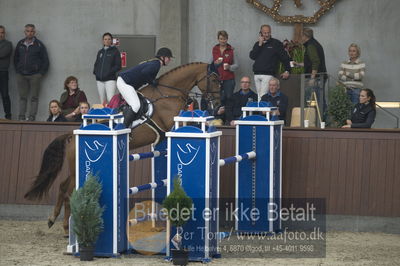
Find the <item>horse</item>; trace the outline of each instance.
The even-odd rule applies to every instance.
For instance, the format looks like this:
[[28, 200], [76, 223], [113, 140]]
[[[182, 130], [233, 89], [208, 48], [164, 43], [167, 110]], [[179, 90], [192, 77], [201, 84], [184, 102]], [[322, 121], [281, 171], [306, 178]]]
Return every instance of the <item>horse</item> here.
[[[173, 117], [179, 114], [179, 111], [185, 109], [189, 98], [191, 89], [196, 86], [200, 89], [203, 94], [207, 96], [210, 101], [216, 101], [219, 97], [219, 81], [215, 66], [200, 62], [196, 62], [180, 66], [173, 69], [160, 76], [154, 83], [142, 88], [139, 92], [152, 102], [154, 107], [153, 115], [151, 118], [152, 125], [143, 124], [133, 129], [131, 133], [129, 146], [130, 150], [148, 145], [159, 141], [160, 136], [159, 132], [168, 132], [174, 125]], [[29, 200], [39, 200], [48, 194], [49, 190], [59, 173], [63, 165], [65, 154], [67, 157], [70, 171], [70, 175], [60, 184], [57, 201], [52, 214], [48, 218], [48, 228], [52, 227], [61, 211], [62, 206], [64, 205], [64, 218], [63, 225], [65, 236], [68, 237], [69, 227], [69, 220], [70, 213], [69, 198], [75, 188], [75, 139], [72, 133], [68, 133], [60, 136], [53, 140], [45, 150], [42, 158], [41, 167], [39, 173], [35, 178], [29, 190], [24, 197]], [[154, 124], [159, 129], [155, 130]]]

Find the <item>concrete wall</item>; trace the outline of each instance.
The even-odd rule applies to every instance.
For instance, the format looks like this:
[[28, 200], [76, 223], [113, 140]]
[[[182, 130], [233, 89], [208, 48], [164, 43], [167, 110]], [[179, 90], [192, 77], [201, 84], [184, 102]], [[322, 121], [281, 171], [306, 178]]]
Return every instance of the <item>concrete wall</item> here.
[[[385, 0], [339, 0], [332, 10], [323, 16], [317, 24], [312, 26], [316, 37], [324, 47], [325, 51], [328, 72], [336, 78], [339, 63], [347, 58], [347, 49], [350, 43], [354, 42], [359, 44], [362, 50], [361, 58], [366, 62], [367, 68], [365, 84], [376, 92], [378, 101], [400, 101], [400, 92], [399, 88], [400, 80], [399, 70], [400, 62], [400, 31], [398, 21], [398, 14], [400, 14], [400, 6], [397, 1]], [[272, 27], [272, 37], [282, 40], [293, 38], [293, 25], [277, 24], [273, 19], [262, 12], [254, 8], [244, 0], [237, 1], [209, 0], [198, 1], [194, 0], [189, 0], [189, 61], [202, 61], [210, 59], [212, 46], [217, 43], [216, 34], [218, 30], [226, 30], [229, 35], [229, 42], [235, 47], [240, 66], [237, 72], [237, 78], [243, 75], [252, 75], [252, 61], [249, 57], [249, 52], [257, 39], [260, 25], [269, 23]], [[316, 1], [302, 1], [305, 7], [303, 11], [296, 10], [292, 1], [282, 1], [282, 15], [301, 14], [308, 15], [317, 9]], [[379, 111], [375, 127], [391, 127], [395, 126], [394, 119]], [[260, 1], [267, 4], [273, 1]], [[399, 109], [393, 111], [400, 115]]]
[[[216, 32], [221, 29], [227, 30], [230, 36], [229, 42], [236, 48], [240, 66], [236, 76], [252, 74], [251, 68], [252, 62], [247, 55], [255, 42], [261, 24], [271, 24], [273, 37], [280, 39], [291, 39], [293, 34], [293, 26], [278, 24], [268, 16], [254, 8], [243, 0], [159, 0], [63, 0], [0, 0], [0, 24], [6, 25], [7, 37], [14, 44], [23, 37], [23, 26], [27, 23], [33, 23], [37, 26], [38, 36], [47, 46], [51, 62], [50, 70], [43, 82], [38, 119], [43, 121], [47, 116], [47, 103], [54, 98], [58, 99], [62, 91], [64, 79], [69, 75], [77, 75], [81, 88], [86, 92], [91, 103], [98, 102], [97, 90], [92, 72], [92, 68], [97, 50], [101, 48], [101, 35], [107, 31], [117, 34], [157, 35], [157, 46], [171, 46], [176, 58], [167, 70], [179, 64], [194, 61], [207, 61], [211, 55], [211, 48], [216, 42]], [[367, 64], [366, 86], [375, 90], [379, 101], [400, 101], [400, 93], [397, 86], [400, 82], [399, 68], [400, 56], [400, 32], [396, 18], [400, 11], [400, 7], [395, 0], [339, 0], [334, 8], [329, 12], [314, 26], [315, 36], [324, 46], [327, 59], [327, 67], [330, 74], [336, 76], [339, 63], [347, 58], [347, 47], [352, 42], [358, 43], [362, 50], [362, 58]], [[13, 108], [13, 117], [17, 116], [18, 98], [13, 69], [11, 69], [10, 86]], [[394, 120], [383, 113], [379, 113], [375, 127], [394, 126]], [[292, 1], [282, 1], [282, 14], [289, 15], [300, 12], [294, 6]], [[300, 14], [309, 15], [316, 7], [316, 1], [303, 1], [305, 8]], [[1, 107], [0, 116], [3, 117], [3, 111]], [[394, 110], [399, 116], [400, 110]]]
[[[22, 0], [0, 0], [0, 23], [6, 27], [7, 37], [13, 43], [14, 47], [18, 40], [23, 38], [24, 25], [28, 23], [34, 23], [37, 29], [37, 36], [47, 47], [50, 60], [50, 68], [42, 83], [37, 120], [46, 120], [48, 115], [48, 102], [52, 99], [59, 99], [62, 92], [65, 78], [70, 75], [76, 76], [79, 81], [79, 87], [84, 90], [90, 103], [99, 103], [95, 79], [92, 71], [97, 51], [102, 47], [101, 37], [104, 32], [110, 32], [114, 34], [147, 35], [159, 35], [160, 23], [160, 0], [67, 0], [32, 0], [28, 1]], [[14, 120], [18, 115], [18, 94], [16, 86], [14, 68], [11, 66], [9, 83], [12, 103], [12, 112]], [[0, 115], [3, 119], [3, 109], [1, 104]]]

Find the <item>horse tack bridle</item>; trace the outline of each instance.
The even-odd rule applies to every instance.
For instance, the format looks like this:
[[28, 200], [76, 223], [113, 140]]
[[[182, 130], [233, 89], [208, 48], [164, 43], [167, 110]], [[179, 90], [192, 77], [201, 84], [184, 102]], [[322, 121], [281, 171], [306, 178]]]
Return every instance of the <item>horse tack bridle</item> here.
[[[168, 85], [157, 83], [156, 84], [152, 84], [161, 96], [161, 97], [158, 98], [154, 100], [151, 100], [151, 104], [152, 103], [156, 102], [162, 99], [175, 98], [181, 99], [183, 102], [187, 103], [190, 98], [190, 92], [187, 92], [183, 89]], [[211, 91], [211, 76], [216, 75], [218, 78], [218, 74], [214, 72], [209, 72], [199, 79], [195, 81], [194, 86], [198, 86], [199, 83], [206, 78], [207, 79], [206, 86], [205, 94], [208, 99], [210, 100], [214, 100], [216, 98], [213, 98], [209, 97], [209, 94], [219, 93], [219, 89], [218, 91]], [[164, 87], [172, 89], [180, 92], [184, 96], [170, 95], [166, 95], [161, 91], [159, 87]]]

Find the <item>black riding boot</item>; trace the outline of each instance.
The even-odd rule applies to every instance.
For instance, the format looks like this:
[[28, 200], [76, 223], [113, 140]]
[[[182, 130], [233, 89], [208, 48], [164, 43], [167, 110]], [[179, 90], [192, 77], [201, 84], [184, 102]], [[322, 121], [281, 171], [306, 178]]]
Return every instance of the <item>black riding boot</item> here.
[[131, 107], [132, 106], [127, 106], [127, 107], [123, 109], [124, 123], [125, 127], [128, 128], [131, 126], [132, 122], [139, 118], [138, 113], [134, 112]]

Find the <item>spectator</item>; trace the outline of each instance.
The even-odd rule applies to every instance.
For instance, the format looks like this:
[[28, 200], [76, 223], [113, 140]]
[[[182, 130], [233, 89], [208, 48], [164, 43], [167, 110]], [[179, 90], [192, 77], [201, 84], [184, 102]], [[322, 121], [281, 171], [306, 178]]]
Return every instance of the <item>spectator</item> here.
[[3, 103], [4, 112], [5, 114], [5, 118], [11, 120], [11, 101], [10, 101], [8, 85], [9, 73], [8, 71], [10, 63], [10, 59], [12, 52], [12, 43], [4, 38], [6, 33], [4, 26], [0, 25], [0, 91]]
[[321, 119], [324, 121], [325, 113], [327, 105], [326, 106], [325, 91], [325, 84], [327, 79], [324, 50], [321, 44], [315, 39], [314, 40], [313, 30], [309, 28], [304, 28], [302, 34], [302, 42], [305, 47], [304, 59], [303, 63], [294, 62], [295, 65], [302, 66], [304, 67], [304, 72], [306, 75], [307, 80], [306, 95], [307, 100], [311, 99], [312, 92], [316, 93], [318, 104], [323, 116]]
[[158, 50], [156, 54], [156, 58], [151, 60], [146, 61], [136, 66], [126, 70], [122, 71], [117, 79], [117, 86], [121, 94], [128, 104], [130, 106], [123, 109], [124, 119], [124, 124], [127, 128], [131, 126], [133, 121], [141, 117], [138, 113], [141, 106], [139, 98], [136, 92], [140, 87], [146, 84], [151, 83], [154, 81], [162, 65], [163, 66], [167, 66], [171, 60], [172, 56], [172, 52], [169, 48], [163, 47]]
[[258, 41], [254, 44], [253, 48], [250, 52], [250, 58], [255, 61], [253, 65], [254, 79], [257, 92], [259, 98], [267, 92], [268, 86], [268, 82], [276, 73], [278, 66], [279, 60], [284, 64], [285, 72], [280, 76], [285, 79], [289, 78], [290, 68], [290, 61], [289, 57], [287, 53], [284, 49], [282, 42], [278, 40], [271, 37], [271, 26], [267, 25], [262, 25], [259, 34]]
[[49, 62], [46, 48], [42, 42], [35, 37], [35, 27], [32, 23], [25, 25], [25, 38], [18, 42], [15, 49], [14, 59], [14, 63], [17, 73], [16, 78], [20, 96], [19, 111], [19, 120], [26, 120], [27, 100], [30, 93], [31, 97], [31, 102], [29, 116], [29, 121], [34, 121], [36, 117], [38, 106], [38, 97], [40, 89], [40, 83], [44, 75], [48, 70], [49, 66]]
[[350, 120], [346, 120], [346, 124], [341, 128], [370, 128], [374, 122], [376, 115], [376, 98], [372, 90], [365, 88], [366, 89], [361, 89], [359, 97], [359, 103], [355, 105]]
[[359, 59], [360, 55], [360, 47], [356, 44], [352, 43], [348, 49], [349, 60], [343, 62], [339, 71], [338, 76], [339, 79], [346, 87], [349, 98], [354, 105], [358, 104], [360, 91], [364, 86], [362, 80], [364, 76], [365, 72], [365, 64]]
[[234, 49], [228, 42], [228, 33], [223, 30], [222, 31], [218, 31], [217, 36], [218, 40], [218, 44], [213, 47], [212, 52], [212, 60], [217, 67], [219, 76], [221, 81], [221, 104], [225, 105], [228, 100], [232, 97], [235, 86], [235, 78], [234, 71], [238, 68], [238, 64], [235, 56]]
[[269, 81], [269, 92], [262, 96], [261, 101], [270, 102], [274, 107], [278, 107], [278, 109], [274, 115], [278, 115], [279, 119], [285, 121], [288, 104], [288, 97], [280, 91], [280, 82], [279, 80], [275, 78], [271, 78]]
[[79, 105], [79, 109], [80, 115], [77, 115], [75, 121], [76, 122], [81, 122], [82, 124], [83, 120], [82, 115], [86, 114], [88, 113], [90, 108], [90, 104], [87, 102], [80, 102]]
[[121, 56], [119, 50], [114, 46], [112, 46], [113, 39], [112, 34], [107, 32], [103, 34], [103, 48], [98, 51], [94, 67], [93, 73], [96, 78], [98, 91], [100, 99], [100, 103], [104, 104], [105, 102], [109, 102], [115, 93], [116, 87], [117, 72], [121, 69]]
[[225, 107], [220, 107], [217, 112], [218, 115], [225, 113], [226, 125], [234, 125], [233, 119], [234, 121], [240, 118], [242, 114], [241, 108], [245, 106], [248, 102], [253, 101], [258, 101], [258, 97], [256, 93], [253, 92], [250, 88], [251, 82], [249, 77], [245, 76], [241, 78], [240, 85], [241, 86], [240, 90], [233, 94], [231, 100], [227, 103]]
[[48, 116], [47, 122], [67, 122], [67, 120], [64, 116], [61, 111], [61, 105], [59, 101], [55, 100], [51, 100], [49, 104], [49, 118]]
[[62, 108], [62, 114], [66, 117], [68, 121], [74, 121], [79, 113], [80, 115], [79, 104], [81, 102], [88, 102], [85, 93], [81, 90], [80, 90], [78, 86], [78, 82], [77, 78], [73, 76], [68, 76], [64, 83], [65, 92], [61, 94], [60, 101]]

